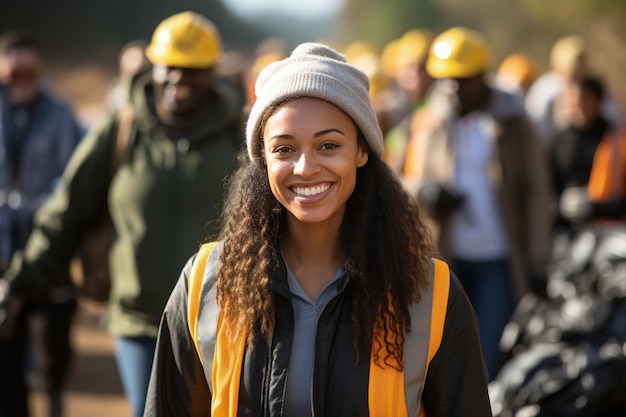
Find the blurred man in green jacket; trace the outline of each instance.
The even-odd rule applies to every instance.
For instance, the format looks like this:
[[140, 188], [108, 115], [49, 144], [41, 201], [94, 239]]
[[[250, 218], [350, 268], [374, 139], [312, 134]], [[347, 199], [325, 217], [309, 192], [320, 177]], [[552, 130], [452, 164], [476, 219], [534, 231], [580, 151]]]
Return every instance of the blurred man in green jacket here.
[[142, 416], [161, 313], [181, 269], [192, 252], [217, 229], [216, 223], [223, 194], [224, 180], [235, 166], [235, 154], [243, 136], [241, 120], [244, 97], [242, 88], [218, 77], [214, 70], [222, 55], [221, 39], [217, 28], [204, 17], [192, 12], [183, 12], [169, 17], [158, 25], [145, 52], [153, 65], [131, 79], [128, 85], [133, 116], [129, 155], [109, 183], [108, 172], [115, 144], [119, 117], [114, 115], [91, 130], [72, 157], [59, 187], [37, 216], [34, 229], [22, 255], [15, 257], [4, 278], [8, 280], [11, 295], [18, 299], [42, 296], [53, 282], [69, 281], [68, 265], [85, 230], [94, 224], [105, 208], [109, 210], [115, 229], [115, 238], [110, 250], [111, 290], [109, 300], [108, 328], [116, 339], [116, 354], [120, 375], [135, 417]]

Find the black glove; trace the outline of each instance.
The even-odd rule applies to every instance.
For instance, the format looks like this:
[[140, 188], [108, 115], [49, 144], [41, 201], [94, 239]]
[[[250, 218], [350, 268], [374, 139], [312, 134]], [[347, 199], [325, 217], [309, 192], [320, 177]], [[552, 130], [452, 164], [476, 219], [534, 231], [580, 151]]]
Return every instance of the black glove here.
[[531, 289], [534, 294], [540, 298], [546, 300], [548, 299], [547, 287], [548, 281], [546, 274], [534, 274], [531, 278]]
[[461, 206], [465, 199], [465, 196], [457, 190], [451, 187], [434, 182], [430, 182], [422, 185], [418, 191], [417, 195], [417, 199], [419, 203], [424, 205], [435, 213], [449, 213], [455, 210]]
[[12, 337], [16, 317], [19, 312], [22, 304], [20, 299], [12, 294], [8, 282], [4, 279], [0, 278], [0, 339]]

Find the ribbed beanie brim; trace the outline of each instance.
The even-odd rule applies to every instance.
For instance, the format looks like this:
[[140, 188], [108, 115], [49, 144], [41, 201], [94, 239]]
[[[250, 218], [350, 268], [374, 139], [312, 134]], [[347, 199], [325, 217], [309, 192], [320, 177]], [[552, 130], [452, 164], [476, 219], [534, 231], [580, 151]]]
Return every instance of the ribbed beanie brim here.
[[255, 85], [256, 100], [250, 112], [246, 128], [247, 149], [251, 160], [259, 155], [259, 138], [261, 137], [262, 119], [268, 108], [287, 99], [297, 97], [312, 97], [322, 99], [333, 104], [350, 116], [364, 136], [371, 152], [381, 157], [384, 149], [382, 134], [369, 95], [369, 80], [366, 74], [348, 63], [342, 54], [324, 45], [316, 43], [303, 43], [296, 48], [288, 58], [270, 64], [261, 71]]

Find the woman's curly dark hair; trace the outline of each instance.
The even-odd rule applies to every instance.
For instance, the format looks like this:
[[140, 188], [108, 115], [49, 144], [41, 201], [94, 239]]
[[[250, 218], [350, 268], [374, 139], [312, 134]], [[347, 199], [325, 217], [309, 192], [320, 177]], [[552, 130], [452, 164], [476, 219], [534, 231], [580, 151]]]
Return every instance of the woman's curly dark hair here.
[[[357, 171], [356, 187], [348, 201], [339, 239], [344, 261], [343, 266], [350, 279], [351, 290], [354, 294], [352, 305], [353, 343], [356, 351], [358, 341], [362, 336], [369, 346], [375, 346], [372, 341], [373, 329], [383, 331], [386, 346], [378, 346], [375, 353], [376, 363], [380, 364], [380, 358], [386, 364], [396, 367], [403, 367], [402, 348], [404, 331], [411, 329], [409, 306], [420, 300], [422, 290], [427, 287], [430, 259], [434, 254], [429, 233], [420, 218], [417, 206], [394, 173], [379, 157], [370, 153], [367, 163]], [[255, 329], [260, 328], [267, 342], [271, 339], [274, 328], [274, 308], [270, 277], [280, 263], [280, 240], [284, 227], [285, 211], [271, 192], [263, 155], [250, 161], [244, 149], [239, 156], [240, 167], [230, 180], [228, 197], [225, 203], [219, 240], [224, 243], [221, 258], [222, 265], [218, 274], [217, 299], [225, 316], [247, 331], [250, 343], [254, 345]]]

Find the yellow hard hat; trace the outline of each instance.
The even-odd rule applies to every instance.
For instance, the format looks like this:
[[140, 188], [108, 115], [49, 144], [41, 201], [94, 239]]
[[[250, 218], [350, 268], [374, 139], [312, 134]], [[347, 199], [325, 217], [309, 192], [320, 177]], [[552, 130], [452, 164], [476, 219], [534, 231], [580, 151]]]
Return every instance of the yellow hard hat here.
[[398, 66], [401, 67], [405, 65], [423, 62], [428, 55], [431, 44], [433, 40], [434, 36], [429, 30], [423, 29], [413, 29], [408, 31], [400, 38], [397, 51], [398, 55]]
[[151, 42], [146, 49], [146, 55], [153, 64], [157, 64], [185, 68], [209, 68], [215, 65], [220, 58], [222, 53], [221, 37], [215, 25], [203, 16], [190, 11], [186, 11], [171, 16], [162, 21], [154, 31]]
[[362, 56], [376, 53], [374, 46], [367, 42], [363, 41], [354, 41], [346, 46], [344, 52], [347, 62], [352, 63], [362, 57]]
[[397, 57], [398, 53], [399, 39], [395, 39], [387, 43], [384, 47], [381, 53], [381, 63], [382, 69], [386, 76], [391, 77], [395, 77], [398, 69], [398, 62]]
[[572, 74], [582, 72], [585, 66], [585, 45], [582, 37], [575, 35], [570, 35], [558, 39], [554, 44], [550, 52], [550, 64], [552, 69], [557, 72], [567, 74]]
[[478, 75], [484, 72], [489, 68], [491, 59], [489, 48], [485, 40], [481, 34], [474, 30], [462, 27], [455, 27], [445, 31], [436, 37], [432, 44], [426, 66], [427, 72], [434, 78], [470, 78]]
[[407, 66], [422, 63], [428, 55], [429, 49], [434, 36], [430, 30], [418, 28], [414, 28], [404, 33], [400, 38], [393, 40], [386, 44], [381, 54], [381, 60], [384, 73], [390, 77], [395, 77], [400, 69]]
[[373, 97], [386, 87], [387, 83], [387, 78], [382, 70], [380, 57], [374, 46], [366, 42], [360, 41], [355, 41], [347, 46], [345, 50], [346, 60], [351, 64], [362, 71], [367, 75], [370, 82], [370, 97]]

